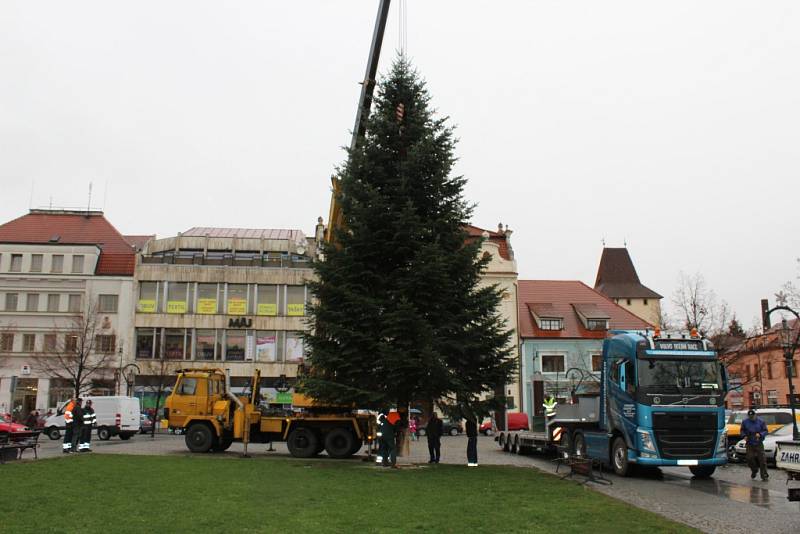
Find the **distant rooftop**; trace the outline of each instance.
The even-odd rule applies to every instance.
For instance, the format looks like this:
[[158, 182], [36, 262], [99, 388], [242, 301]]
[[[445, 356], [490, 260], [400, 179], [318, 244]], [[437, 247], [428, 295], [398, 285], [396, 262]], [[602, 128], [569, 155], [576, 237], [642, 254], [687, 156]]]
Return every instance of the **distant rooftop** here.
[[277, 229], [258, 229], [236, 228], [202, 227], [194, 227], [181, 234], [184, 237], [206, 237], [215, 238], [238, 238], [261, 239], [284, 240], [297, 241], [306, 237], [301, 230]]
[[641, 283], [627, 248], [611, 248], [605, 247], [602, 253], [594, 288], [610, 298], [648, 298], [659, 299], [663, 297]]

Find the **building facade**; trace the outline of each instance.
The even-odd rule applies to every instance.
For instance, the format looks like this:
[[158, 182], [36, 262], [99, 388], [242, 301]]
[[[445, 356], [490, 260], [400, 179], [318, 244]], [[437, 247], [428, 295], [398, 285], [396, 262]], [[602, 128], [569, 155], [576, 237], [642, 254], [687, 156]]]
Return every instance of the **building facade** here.
[[[729, 377], [730, 391], [726, 399], [726, 407], [733, 409], [744, 409], [769, 406], [775, 407], [789, 405], [791, 400], [788, 381], [790, 373], [781, 344], [780, 335], [781, 325], [776, 325], [760, 335], [750, 337], [720, 355], [726, 365]], [[795, 354], [791, 372], [795, 396], [795, 404], [800, 407], [800, 400], [797, 367], [800, 355]], [[790, 323], [794, 339], [798, 334], [800, 324], [795, 320]]]
[[73, 395], [75, 374], [78, 365], [75, 354], [85, 352], [82, 367], [97, 368], [82, 385], [82, 393], [113, 394], [118, 387], [117, 372], [121, 363], [121, 349], [133, 346], [133, 275], [137, 248], [148, 236], [122, 236], [99, 211], [31, 210], [28, 214], [0, 226], [0, 412], [10, 412], [17, 418], [24, 418], [33, 408], [44, 412]]
[[243, 389], [256, 368], [262, 372], [262, 395], [268, 402], [282, 404], [291, 402], [290, 386], [296, 378], [298, 367], [304, 360], [303, 333], [306, 329], [307, 302], [311, 299], [306, 285], [313, 275], [312, 264], [316, 254], [316, 240], [307, 238], [300, 230], [209, 228], [193, 228], [177, 236], [150, 241], [138, 257], [135, 292], [136, 298], [134, 358], [136, 373], [131, 389], [142, 398], [144, 408], [151, 407], [157, 389], [174, 381], [174, 370], [187, 367], [220, 368], [228, 370], [234, 392]]
[[535, 381], [544, 381], [544, 395], [551, 395], [564, 403], [574, 394], [599, 392], [599, 373], [602, 367], [602, 344], [609, 330], [618, 329], [643, 330], [653, 326], [580, 281], [520, 280], [518, 305], [521, 346], [521, 381], [523, 386], [522, 409], [529, 414], [535, 413], [533, 389]]
[[613, 248], [605, 247], [602, 253], [595, 283], [595, 289], [619, 305], [650, 324], [660, 326], [661, 316], [660, 302], [663, 297], [641, 283], [627, 248]]

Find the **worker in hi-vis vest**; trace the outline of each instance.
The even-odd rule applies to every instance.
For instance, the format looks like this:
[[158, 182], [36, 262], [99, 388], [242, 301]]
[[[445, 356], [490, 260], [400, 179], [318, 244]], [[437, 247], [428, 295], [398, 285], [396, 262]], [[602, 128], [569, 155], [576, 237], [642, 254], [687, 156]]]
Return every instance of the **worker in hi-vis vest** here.
[[67, 453], [71, 452], [72, 446], [73, 422], [74, 422], [73, 415], [73, 411], [76, 401], [75, 399], [70, 399], [63, 409], [63, 413], [65, 422], [65, 431], [64, 440], [62, 446], [62, 452]]
[[545, 409], [545, 415], [550, 418], [556, 414], [556, 407], [557, 403], [555, 399], [552, 395], [549, 395], [542, 404]]

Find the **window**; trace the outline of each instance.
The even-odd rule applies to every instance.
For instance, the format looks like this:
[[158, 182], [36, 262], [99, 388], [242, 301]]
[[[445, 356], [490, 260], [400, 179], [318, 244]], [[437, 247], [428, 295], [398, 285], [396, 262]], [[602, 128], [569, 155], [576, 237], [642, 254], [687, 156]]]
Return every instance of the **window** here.
[[194, 395], [196, 391], [197, 385], [197, 378], [183, 378], [178, 388], [176, 393], [179, 395]]
[[197, 305], [196, 314], [218, 314], [218, 284], [214, 283], [200, 283], [197, 287]]
[[31, 261], [30, 272], [42, 272], [43, 255], [41, 254], [31, 254]]
[[784, 361], [784, 372], [785, 378], [789, 378], [790, 370], [791, 366], [791, 378], [797, 378], [797, 364], [796, 360], [792, 360], [791, 365], [789, 361]]
[[164, 358], [166, 359], [181, 360], [185, 358], [186, 340], [186, 331], [183, 329], [165, 329], [164, 352]]
[[137, 312], [142, 313], [154, 313], [157, 311], [158, 293], [158, 282], [140, 282], [139, 287], [139, 299], [137, 305]]
[[188, 312], [187, 300], [188, 294], [188, 284], [184, 282], [168, 282], [167, 287], [167, 313], [176, 314], [184, 314]]
[[751, 373], [750, 364], [746, 364], [745, 367], [745, 371], [746, 379], [748, 382], [750, 381], [752, 377]]
[[47, 312], [56, 312], [60, 311], [60, 294], [49, 294], [48, 297]]
[[26, 311], [30, 312], [34, 312], [38, 311], [39, 298], [39, 294], [31, 293], [27, 294], [26, 307]]
[[216, 336], [216, 331], [212, 329], [198, 329], [196, 332], [196, 359], [199, 360], [211, 361], [216, 359], [218, 354], [221, 354], [221, 351], [218, 347]]
[[95, 340], [95, 352], [104, 353], [113, 353], [115, 350], [115, 335], [96, 335]]
[[247, 284], [228, 284], [227, 289], [227, 315], [245, 315], [247, 312]]
[[78, 336], [75, 334], [65, 334], [65, 352], [78, 352]]
[[773, 406], [777, 406], [778, 404], [778, 394], [777, 390], [768, 390], [768, 405]]
[[6, 293], [5, 298], [5, 311], [17, 311], [18, 303], [18, 293]]
[[68, 297], [68, 312], [81, 312], [81, 307], [82, 299], [80, 294], [70, 294]]
[[156, 347], [155, 338], [156, 340], [155, 329], [151, 328], [140, 328], [136, 330], [136, 352], [135, 357], [138, 359], [148, 359], [153, 358], [154, 352], [154, 348]]
[[588, 330], [596, 331], [599, 330], [608, 330], [608, 321], [604, 319], [587, 319], [587, 326]]
[[63, 262], [64, 256], [59, 254], [54, 254], [51, 259], [51, 273], [63, 273]]
[[257, 299], [256, 314], [262, 316], [277, 316], [278, 312], [278, 286], [274, 285], [259, 285], [257, 288]]
[[631, 299], [626, 299], [626, 303], [629, 307], [631, 304]]
[[598, 372], [602, 371], [603, 359], [602, 354], [591, 354], [591, 367], [593, 372]]
[[57, 336], [54, 334], [44, 334], [44, 351], [52, 353], [56, 351]]
[[245, 332], [240, 330], [226, 330], [225, 353], [225, 360], [230, 361], [244, 361], [245, 357]]
[[305, 286], [291, 286], [291, 285], [287, 287], [287, 305], [286, 316], [305, 316]]
[[277, 361], [277, 336], [275, 331], [256, 331], [256, 361], [265, 362], [273, 362]]
[[545, 373], [564, 372], [565, 368], [565, 355], [542, 355], [542, 372]]
[[286, 347], [285, 358], [287, 362], [299, 362], [303, 360], [304, 356], [304, 348], [302, 332], [286, 332]]
[[773, 379], [772, 362], [768, 362], [766, 363], [767, 375], [768, 379]]
[[84, 269], [84, 255], [72, 255], [72, 268], [71, 273], [78, 274], [83, 273]]
[[6, 333], [2, 333], [4, 334], [0, 334], [0, 351], [9, 352], [13, 350], [14, 334]]
[[35, 334], [23, 334], [23, 345], [22, 350], [25, 352], [33, 352], [35, 349], [35, 338], [36, 338]]
[[105, 313], [116, 313], [118, 309], [118, 295], [104, 294], [100, 294], [98, 301], [98, 312]]
[[21, 272], [22, 260], [22, 254], [11, 254], [10, 272]]
[[544, 318], [540, 320], [541, 328], [543, 330], [552, 330], [556, 331], [558, 330], [562, 330], [563, 326], [563, 321], [559, 318]]

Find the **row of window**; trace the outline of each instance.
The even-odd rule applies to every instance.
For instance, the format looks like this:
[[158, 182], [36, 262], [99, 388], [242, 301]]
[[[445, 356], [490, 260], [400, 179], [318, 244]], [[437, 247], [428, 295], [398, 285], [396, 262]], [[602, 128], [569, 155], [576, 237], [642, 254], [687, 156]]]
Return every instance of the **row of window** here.
[[[554, 331], [558, 331], [563, 330], [563, 320], [559, 318], [543, 318], [539, 320], [539, 326], [541, 330]], [[608, 330], [609, 326], [608, 320], [604, 319], [586, 319], [586, 329], [593, 331], [599, 331]]]
[[[551, 354], [545, 354], [541, 356], [541, 373], [563, 373], [566, 369], [566, 355], [560, 354], [553, 355]], [[594, 372], [600, 372], [602, 369], [602, 363], [603, 361], [601, 353], [591, 354], [591, 370]]]
[[[64, 273], [64, 254], [30, 254], [30, 260], [28, 265], [27, 272], [38, 273], [46, 272], [53, 273]], [[71, 256], [71, 269], [69, 272], [73, 274], [82, 274], [84, 270], [85, 259], [84, 255], [75, 254]], [[7, 272], [22, 272], [23, 264], [23, 254], [12, 254], [7, 255], [10, 257]], [[48, 266], [44, 265], [46, 256], [48, 260]], [[0, 254], [0, 265], [2, 265], [3, 258]]]
[[[762, 368], [766, 370], [766, 378], [773, 379], [773, 371], [772, 362], [768, 361], [760, 367], [758, 364], [752, 364], [752, 372], [751, 369], [751, 365], [747, 363], [744, 367], [746, 379], [749, 381], [753, 379], [758, 380], [762, 380]], [[789, 366], [787, 361], [783, 360], [783, 378], [789, 378], [790, 371]], [[791, 374], [792, 378], [797, 378], [797, 367], [796, 362], [791, 367]]]
[[207, 283], [160, 281], [162, 282], [139, 282], [138, 313], [201, 314], [252, 315], [267, 316], [304, 316], [306, 312], [307, 290], [306, 286], [296, 285]]
[[223, 329], [180, 329], [158, 328], [136, 328], [136, 359], [154, 359], [216, 361], [301, 362], [304, 356], [304, 348], [302, 332]]
[[[72, 333], [61, 334], [51, 333], [40, 334], [34, 333], [24, 333], [20, 335], [12, 333], [2, 333], [0, 337], [0, 352], [20, 352], [33, 353], [37, 352], [52, 353], [63, 353], [78, 352], [81, 348], [79, 335]], [[96, 335], [91, 351], [101, 353], [113, 353], [116, 348], [116, 335]], [[20, 346], [15, 346], [16, 338], [21, 338]]]
[[[37, 293], [5, 293], [4, 306], [4, 311], [9, 312], [23, 311], [30, 312], [46, 311], [51, 312], [82, 312], [82, 294], [67, 294], [65, 300], [62, 294], [52, 293], [41, 294]], [[98, 295], [97, 313], [118, 313], [118, 295], [110, 294]], [[66, 303], [66, 310], [62, 306], [62, 302]], [[21, 310], [19, 304], [23, 304]]]

